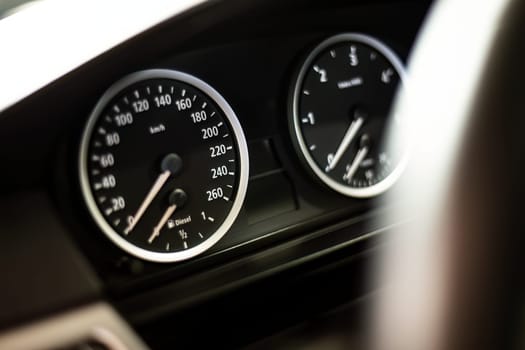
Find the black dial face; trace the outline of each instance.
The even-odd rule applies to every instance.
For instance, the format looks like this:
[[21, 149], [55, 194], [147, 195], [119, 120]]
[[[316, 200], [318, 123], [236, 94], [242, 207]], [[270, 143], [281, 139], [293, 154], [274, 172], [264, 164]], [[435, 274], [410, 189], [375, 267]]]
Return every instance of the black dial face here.
[[182, 73], [163, 70], [137, 72], [106, 93], [92, 115], [85, 132], [81, 154], [81, 174], [84, 195], [97, 224], [115, 243], [136, 256], [153, 261], [175, 261], [189, 258], [207, 249], [226, 233], [238, 213], [246, 190], [247, 176], [247, 151], [242, 131], [234, 114], [217, 92], [200, 80]]
[[399, 168], [403, 155], [399, 148], [388, 148], [385, 139], [385, 134], [400, 126], [395, 122], [389, 122], [388, 117], [396, 92], [402, 81], [403, 67], [396, 55], [378, 41], [370, 37], [357, 34], [343, 34], [329, 39], [322, 43], [310, 54], [302, 68], [295, 87], [293, 106], [293, 120], [294, 134], [297, 138], [300, 150], [304, 156], [308, 165], [321, 180], [336, 191], [349, 196], [360, 197], [370, 197], [381, 193], [390, 187], [399, 175]]

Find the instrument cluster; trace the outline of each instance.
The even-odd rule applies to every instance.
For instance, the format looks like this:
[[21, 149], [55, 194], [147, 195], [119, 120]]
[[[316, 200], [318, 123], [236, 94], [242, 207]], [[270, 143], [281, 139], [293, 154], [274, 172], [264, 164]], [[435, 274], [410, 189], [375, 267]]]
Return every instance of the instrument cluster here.
[[[243, 127], [230, 101], [210, 82], [191, 72], [163, 67], [132, 72], [107, 88], [94, 107], [83, 129], [79, 151], [78, 177], [85, 208], [98, 229], [121, 249], [137, 258], [153, 262], [174, 262], [192, 258], [210, 249], [232, 228], [243, 208], [252, 204], [245, 201], [252, 184], [259, 196], [273, 196], [267, 190], [278, 190], [278, 183], [265, 187], [257, 182], [258, 174], [249, 174], [258, 164], [249, 165], [251, 156]], [[392, 147], [387, 141], [387, 134], [403, 131], [403, 123], [388, 116], [398, 89], [403, 86], [405, 75], [403, 64], [397, 53], [379, 39], [360, 33], [343, 33], [325, 38], [308, 49], [308, 53], [298, 59], [296, 74], [289, 77], [288, 130], [281, 132], [295, 147], [293, 155], [309, 175], [311, 185], [331, 191], [338, 196], [359, 199], [376, 197], [387, 191], [401, 176], [406, 159], [406, 147]]]

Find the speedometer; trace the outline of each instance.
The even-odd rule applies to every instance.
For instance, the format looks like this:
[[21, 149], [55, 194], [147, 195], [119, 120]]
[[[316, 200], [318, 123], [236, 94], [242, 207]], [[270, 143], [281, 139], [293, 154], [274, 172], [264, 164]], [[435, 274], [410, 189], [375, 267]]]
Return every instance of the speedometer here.
[[158, 262], [173, 262], [190, 258], [205, 251], [213, 245], [229, 230], [240, 211], [246, 193], [248, 178], [248, 154], [244, 134], [235, 113], [219, 93], [199, 78], [177, 71], [158, 69], [138, 72], [124, 78], [111, 87], [102, 97], [91, 114], [82, 136], [79, 163], [81, 189], [89, 211], [97, 225], [106, 236], [125, 251], [142, 259]]

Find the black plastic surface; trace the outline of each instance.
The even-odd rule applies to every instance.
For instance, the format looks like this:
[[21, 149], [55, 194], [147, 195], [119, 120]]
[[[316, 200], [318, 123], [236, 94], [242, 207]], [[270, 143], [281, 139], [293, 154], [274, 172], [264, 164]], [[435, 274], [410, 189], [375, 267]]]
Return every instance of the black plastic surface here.
[[320, 349], [329, 350], [367, 349], [365, 320], [367, 316], [366, 311], [369, 306], [371, 298], [365, 298], [343, 305], [318, 316], [309, 318], [304, 322], [242, 348], [244, 350], [264, 350], [268, 349], [279, 350]]
[[60, 310], [93, 300], [100, 296], [101, 285], [91, 268], [72, 243], [45, 193], [41, 192], [8, 197], [0, 199], [0, 220], [1, 224], [0, 245], [0, 275], [2, 281], [0, 291], [0, 328], [12, 325], [17, 322]]
[[294, 191], [290, 181], [282, 172], [278, 171], [276, 172], [258, 176], [249, 180], [249, 188], [244, 206], [247, 214], [249, 225], [266, 220], [270, 219], [281, 214], [297, 210], [296, 200]]
[[[325, 259], [330, 260], [334, 255], [351, 259], [353, 255], [359, 255], [365, 248], [369, 249], [375, 245], [361, 238], [364, 232], [368, 233], [367, 240], [379, 234], [387, 232], [389, 228], [383, 228], [374, 223], [376, 215], [369, 215], [346, 221], [328, 228], [321, 229], [283, 244], [270, 247], [256, 254], [244, 255], [231, 262], [211, 267], [205, 271], [197, 272], [177, 278], [175, 283], [166, 281], [160, 288], [152, 289], [139, 295], [122, 298], [122, 302], [118, 303], [119, 308], [136, 323], [143, 323], [153, 320], [163, 314], [175, 311], [206, 300], [215, 296], [262, 279], [269, 276], [295, 268], [302, 273], [310, 271], [302, 265], [309, 263], [317, 268], [323, 268], [319, 261]], [[154, 304], [150, 304], [151, 299], [158, 302]]]
[[259, 140], [254, 140], [248, 144], [248, 150], [250, 158], [250, 177], [254, 177], [269, 172], [277, 170], [282, 169], [282, 166], [279, 162], [276, 156], [272, 141], [271, 139], [261, 139]]

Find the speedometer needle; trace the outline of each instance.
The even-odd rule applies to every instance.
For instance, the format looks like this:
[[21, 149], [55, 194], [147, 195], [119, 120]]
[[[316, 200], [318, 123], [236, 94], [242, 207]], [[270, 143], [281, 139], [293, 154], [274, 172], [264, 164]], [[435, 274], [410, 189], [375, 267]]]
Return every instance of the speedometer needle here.
[[169, 154], [165, 156], [161, 163], [161, 168], [162, 172], [157, 178], [150, 190], [141, 204], [135, 215], [132, 217], [128, 225], [124, 231], [124, 234], [128, 234], [132, 231], [151, 203], [156, 196], [162, 188], [170, 176], [177, 174], [181, 170], [182, 166], [182, 161], [178, 155], [174, 154]]
[[143, 201], [140, 206], [135, 215], [133, 216], [124, 232], [126, 235], [130, 233], [136, 225], [147, 209], [155, 197], [168, 179], [171, 173], [168, 169], [160, 174], [153, 185]]
[[326, 173], [334, 169], [345, 152], [364, 122], [364, 117], [359, 117], [352, 121], [345, 134], [342, 141], [339, 146], [333, 158], [329, 162], [329, 163], [325, 169]]

